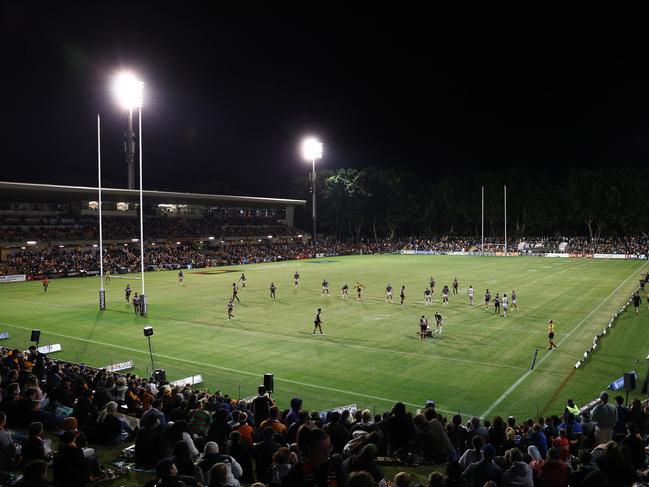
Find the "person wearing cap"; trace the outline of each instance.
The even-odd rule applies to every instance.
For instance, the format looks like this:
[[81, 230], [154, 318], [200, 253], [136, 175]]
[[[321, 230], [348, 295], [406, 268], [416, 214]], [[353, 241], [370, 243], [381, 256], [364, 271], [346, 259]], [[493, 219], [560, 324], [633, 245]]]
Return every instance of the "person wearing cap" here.
[[493, 461], [496, 455], [496, 449], [492, 444], [487, 444], [484, 449], [483, 455], [483, 459], [468, 466], [462, 474], [462, 477], [469, 482], [468, 485], [475, 487], [483, 487], [487, 481], [495, 481], [499, 486], [502, 475], [502, 471], [498, 465]]
[[613, 428], [617, 421], [617, 412], [616, 407], [608, 403], [609, 396], [607, 392], [603, 391], [600, 395], [601, 403], [592, 410], [591, 417], [596, 426], [595, 433], [597, 444], [606, 443], [612, 439]]
[[270, 417], [270, 408], [273, 407], [274, 403], [267, 393], [266, 387], [263, 384], [258, 386], [258, 396], [254, 398], [251, 405], [251, 409], [254, 416], [257, 424], [260, 425], [266, 420]]

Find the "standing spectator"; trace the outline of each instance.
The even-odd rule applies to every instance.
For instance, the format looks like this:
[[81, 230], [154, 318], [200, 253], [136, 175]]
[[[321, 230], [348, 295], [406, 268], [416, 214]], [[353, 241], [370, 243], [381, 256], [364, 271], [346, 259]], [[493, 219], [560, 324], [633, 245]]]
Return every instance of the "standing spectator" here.
[[5, 430], [6, 422], [6, 416], [4, 412], [0, 411], [0, 471], [7, 471], [15, 468], [16, 447], [9, 432]]
[[624, 405], [624, 398], [620, 395], [615, 396], [616, 406], [617, 420], [613, 428], [613, 438], [618, 444], [626, 435], [627, 431], [626, 427], [627, 419], [627, 409]]
[[386, 436], [388, 448], [388, 455], [393, 456], [401, 450], [407, 450], [412, 446], [416, 436], [416, 430], [413, 421], [406, 413], [405, 405], [398, 401], [393, 408], [391, 416], [386, 420], [385, 425]]
[[473, 463], [481, 461], [483, 457], [482, 452], [483, 442], [481, 436], [477, 435], [472, 438], [472, 448], [465, 451], [459, 460], [459, 465], [463, 470]]
[[230, 435], [230, 440], [228, 444], [228, 453], [238, 462], [242, 469], [242, 475], [240, 481], [246, 483], [253, 483], [252, 448], [246, 441], [243, 441], [239, 431], [232, 431]]
[[290, 402], [291, 408], [288, 414], [285, 419], [285, 423], [287, 427], [290, 427], [293, 423], [297, 421], [299, 413], [302, 408], [302, 403], [303, 403], [302, 399], [298, 397], [294, 397]]
[[331, 414], [329, 423], [325, 424], [323, 428], [328, 434], [332, 444], [332, 452], [334, 453], [341, 454], [350, 437], [348, 430], [341, 423], [341, 414], [336, 411]]
[[[285, 425], [280, 421], [280, 411], [277, 406], [273, 406], [270, 408], [268, 420], [267, 419], [260, 423], [260, 428], [262, 431], [266, 428], [272, 428], [277, 435], [282, 438], [284, 442], [287, 434], [287, 429]], [[299, 420], [294, 424], [299, 424], [300, 420]]]
[[455, 449], [456, 455], [456, 459], [460, 457], [468, 447], [469, 437], [468, 431], [462, 423], [462, 419], [461, 415], [457, 414], [452, 417], [452, 422], [447, 429], [447, 434]]
[[617, 421], [617, 414], [616, 407], [608, 403], [609, 398], [608, 393], [604, 391], [600, 395], [601, 403], [592, 410], [591, 417], [596, 426], [595, 433], [597, 444], [606, 443], [612, 439], [613, 428]]
[[493, 460], [496, 455], [496, 449], [493, 445], [489, 444], [484, 448], [483, 459], [480, 461], [472, 464], [464, 470], [462, 477], [469, 482], [472, 487], [483, 487], [485, 483], [491, 480], [495, 481], [499, 483], [502, 476], [502, 472], [500, 468]]
[[506, 452], [505, 457], [509, 466], [509, 468], [503, 472], [502, 478], [501, 487], [534, 487], [532, 467], [523, 461], [522, 454], [518, 448], [512, 448]]
[[637, 479], [637, 475], [635, 470], [631, 464], [622, 454], [618, 445], [613, 440], [606, 443], [603, 454], [596, 458], [596, 462], [600, 470], [605, 474], [609, 481], [609, 485], [619, 487], [630, 487]]
[[[252, 426], [248, 422], [248, 415], [244, 412], [238, 412], [238, 425], [233, 426], [233, 432], [236, 431], [240, 434], [241, 440], [252, 446], [253, 442], [253, 430]], [[236, 412], [232, 414], [236, 417], [237, 413]]]
[[211, 471], [213, 466], [220, 463], [225, 465], [226, 471], [227, 485], [231, 487], [240, 487], [239, 479], [242, 474], [242, 468], [236, 460], [230, 456], [219, 453], [219, 447], [217, 443], [211, 441], [206, 443], [204, 450], [204, 457], [198, 465], [203, 472], [205, 481], [208, 485], [212, 485], [212, 481], [210, 477], [212, 475]]
[[44, 435], [43, 424], [39, 422], [32, 422], [28, 428], [28, 437], [23, 444], [22, 447], [21, 453], [23, 461], [26, 464], [33, 460], [49, 460], [48, 455], [46, 455], [46, 445], [44, 439]]

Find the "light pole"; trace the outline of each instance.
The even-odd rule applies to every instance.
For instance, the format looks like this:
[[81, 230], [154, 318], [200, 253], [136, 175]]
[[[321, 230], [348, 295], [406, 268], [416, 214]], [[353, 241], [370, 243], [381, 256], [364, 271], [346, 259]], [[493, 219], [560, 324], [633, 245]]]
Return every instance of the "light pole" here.
[[315, 163], [316, 159], [322, 158], [323, 152], [323, 144], [317, 139], [313, 137], [308, 137], [302, 141], [302, 153], [304, 160], [312, 162], [312, 170], [311, 179], [312, 183], [311, 187], [312, 195], [312, 209], [313, 231], [313, 241], [315, 246], [317, 239], [316, 216], [316, 176]]
[[[122, 107], [129, 110], [129, 137], [127, 151], [135, 150], [131, 145], [132, 123], [132, 112], [134, 108], [138, 108], [139, 130], [139, 181], [140, 187], [139, 191], [140, 211], [140, 240], [141, 280], [140, 313], [143, 316], [147, 314], [147, 299], [145, 294], [144, 273], [144, 249], [143, 226], [143, 197], [142, 174], [142, 121], [143, 87], [144, 83], [140, 81], [131, 73], [122, 73], [116, 78], [114, 87], [117, 98]], [[129, 184], [132, 184], [132, 171], [129, 175]]]

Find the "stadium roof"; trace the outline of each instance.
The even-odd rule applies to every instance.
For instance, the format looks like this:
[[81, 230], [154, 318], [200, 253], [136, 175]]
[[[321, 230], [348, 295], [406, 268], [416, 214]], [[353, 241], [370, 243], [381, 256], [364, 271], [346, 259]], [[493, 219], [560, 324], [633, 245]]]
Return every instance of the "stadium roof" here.
[[[146, 204], [189, 204], [223, 206], [267, 206], [271, 207], [302, 206], [306, 204], [305, 200], [226, 195], [218, 195], [150, 190], [144, 190], [142, 195]], [[98, 187], [71, 186], [10, 182], [0, 181], [0, 200], [5, 201], [38, 202], [53, 202], [91, 200], [98, 200]], [[112, 200], [128, 202], [139, 202], [139, 190], [135, 190], [111, 188], [102, 188], [102, 198]]]

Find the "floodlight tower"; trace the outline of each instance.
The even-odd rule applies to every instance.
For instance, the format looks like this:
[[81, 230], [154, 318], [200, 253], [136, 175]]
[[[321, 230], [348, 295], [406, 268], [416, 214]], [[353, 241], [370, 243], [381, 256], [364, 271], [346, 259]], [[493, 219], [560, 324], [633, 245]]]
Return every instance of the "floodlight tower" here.
[[323, 154], [323, 145], [319, 140], [314, 137], [308, 137], [302, 141], [302, 153], [304, 160], [312, 162], [311, 186], [312, 196], [312, 208], [313, 230], [313, 241], [315, 246], [317, 239], [316, 216], [316, 174], [315, 163], [316, 159], [321, 159]]
[[139, 172], [139, 182], [140, 186], [139, 190], [140, 210], [140, 236], [141, 280], [140, 311], [141, 315], [147, 315], [147, 301], [145, 293], [144, 274], [144, 249], [143, 226], [143, 197], [142, 174], [142, 121], [143, 89], [144, 83], [136, 78], [132, 73], [125, 72], [118, 75], [115, 80], [114, 91], [120, 105], [129, 111], [129, 131], [127, 139], [127, 153], [132, 152], [131, 164], [129, 168], [129, 189], [133, 189], [133, 171], [132, 162], [134, 158], [134, 141], [129, 139], [135, 138], [132, 129], [132, 113], [134, 108], [138, 108]]

